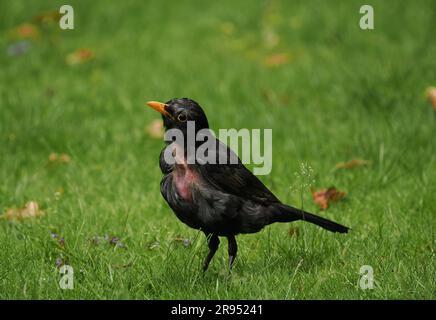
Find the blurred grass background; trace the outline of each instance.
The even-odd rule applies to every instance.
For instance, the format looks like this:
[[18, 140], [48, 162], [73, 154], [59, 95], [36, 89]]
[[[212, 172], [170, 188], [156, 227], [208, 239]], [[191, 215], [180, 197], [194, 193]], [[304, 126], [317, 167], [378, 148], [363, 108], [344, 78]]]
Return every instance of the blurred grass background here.
[[[39, 23], [33, 17], [60, 8], [64, 1], [1, 1], [0, 10], [0, 211], [23, 206], [28, 200], [37, 201], [46, 216], [21, 222], [0, 220], [0, 298], [85, 298], [133, 298], [137, 299], [208, 298], [341, 299], [434, 298], [436, 290], [434, 254], [435, 246], [436, 177], [435, 112], [425, 97], [425, 88], [436, 85], [436, 3], [432, 1], [371, 1], [375, 12], [375, 31], [359, 30], [361, 1], [185, 1], [124, 1], [114, 6], [105, 1], [70, 1], [75, 13], [75, 29], [62, 31], [55, 22]], [[347, 199], [320, 213], [354, 229], [346, 236], [329, 234], [311, 225], [295, 222], [299, 235], [289, 236], [289, 224], [273, 224], [257, 235], [238, 236], [240, 251], [232, 278], [227, 276], [226, 240], [222, 245], [204, 278], [200, 270], [206, 247], [203, 235], [179, 222], [160, 196], [158, 158], [163, 142], [148, 135], [146, 128], [158, 115], [144, 106], [145, 100], [167, 100], [174, 97], [190, 97], [203, 105], [212, 128], [273, 128], [273, 166], [271, 175], [260, 177], [281, 200], [317, 212], [308, 189], [301, 194], [296, 176], [303, 162], [313, 168], [315, 190], [333, 185], [347, 192]], [[75, 290], [59, 289], [59, 264], [73, 265], [75, 272]], [[374, 290], [362, 290], [358, 287], [360, 266], [372, 265], [376, 284]], [[356, 158], [370, 159], [373, 165], [349, 170], [333, 170], [336, 163]], [[82, 47], [95, 57], [77, 65], [67, 63], [67, 56]], [[66, 153], [72, 160], [62, 164], [48, 161], [51, 153]], [[26, 22], [36, 28], [30, 34], [17, 36], [17, 28]], [[112, 245], [101, 239], [106, 235], [123, 245]], [[65, 238], [63, 244], [52, 235]]]

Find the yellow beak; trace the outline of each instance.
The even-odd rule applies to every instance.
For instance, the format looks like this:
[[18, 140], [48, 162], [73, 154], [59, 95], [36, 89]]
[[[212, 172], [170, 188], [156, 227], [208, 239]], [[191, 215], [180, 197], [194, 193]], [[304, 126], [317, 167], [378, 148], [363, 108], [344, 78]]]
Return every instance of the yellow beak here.
[[166, 106], [166, 104], [159, 102], [154, 101], [150, 101], [146, 103], [149, 106], [160, 113], [164, 116], [168, 116], [169, 115], [165, 108]]

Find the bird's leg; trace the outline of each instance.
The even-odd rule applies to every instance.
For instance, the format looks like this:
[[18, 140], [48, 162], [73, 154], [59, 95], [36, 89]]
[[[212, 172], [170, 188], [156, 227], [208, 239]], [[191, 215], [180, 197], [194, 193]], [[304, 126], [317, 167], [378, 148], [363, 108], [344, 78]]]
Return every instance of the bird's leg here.
[[216, 252], [219, 246], [220, 242], [219, 238], [216, 234], [212, 234], [208, 239], [209, 252], [205, 260], [204, 261], [203, 268], [203, 272], [205, 272], [208, 268], [209, 264]]
[[233, 264], [237, 254], [237, 243], [234, 235], [227, 237], [228, 241], [228, 245], [229, 263], [229, 271], [231, 272]]

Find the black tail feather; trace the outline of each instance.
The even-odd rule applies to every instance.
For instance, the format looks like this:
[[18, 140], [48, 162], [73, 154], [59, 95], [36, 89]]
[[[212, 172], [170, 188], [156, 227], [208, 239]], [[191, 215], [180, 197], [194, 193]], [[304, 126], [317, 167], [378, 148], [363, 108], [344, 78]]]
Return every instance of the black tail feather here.
[[323, 228], [332, 232], [347, 233], [349, 229], [348, 227], [342, 225], [322, 217], [313, 214], [300, 209], [297, 209], [288, 205], [280, 204], [274, 208], [278, 210], [273, 210], [273, 222], [289, 222], [299, 220], [303, 220], [317, 225]]

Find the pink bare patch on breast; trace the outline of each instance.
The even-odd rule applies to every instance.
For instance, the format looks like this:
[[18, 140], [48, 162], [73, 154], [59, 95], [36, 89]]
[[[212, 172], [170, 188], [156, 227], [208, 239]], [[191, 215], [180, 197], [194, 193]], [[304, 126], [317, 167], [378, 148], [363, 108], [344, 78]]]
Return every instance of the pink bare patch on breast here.
[[192, 185], [198, 181], [198, 174], [189, 167], [183, 154], [183, 150], [182, 150], [176, 145], [173, 152], [176, 161], [175, 168], [173, 172], [173, 182], [180, 197], [187, 201], [192, 202], [192, 194], [191, 189]]
[[187, 201], [192, 201], [192, 194], [191, 190], [192, 184], [198, 180], [197, 174], [191, 169], [186, 165], [177, 165], [173, 173], [174, 178], [174, 182], [177, 192], [181, 198]]

